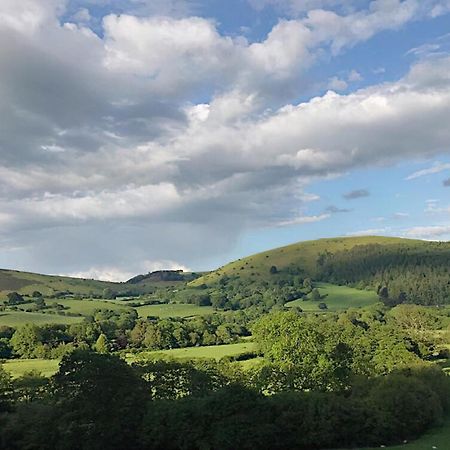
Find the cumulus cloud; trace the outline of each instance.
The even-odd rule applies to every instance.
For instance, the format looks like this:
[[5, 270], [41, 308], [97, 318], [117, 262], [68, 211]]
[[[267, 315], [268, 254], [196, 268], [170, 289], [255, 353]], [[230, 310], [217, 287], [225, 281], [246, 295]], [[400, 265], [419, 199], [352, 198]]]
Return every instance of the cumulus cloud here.
[[[103, 18], [102, 33], [95, 33], [82, 23], [90, 18], [84, 10], [75, 24], [60, 22], [68, 3], [53, 0], [46, 2], [4, 0], [0, 7], [0, 154], [0, 219], [1, 265], [40, 267], [52, 271], [64, 261], [66, 273], [110, 273], [142, 271], [142, 261], [207, 261], [208, 257], [228, 250], [244, 228], [277, 224], [288, 225], [317, 222], [343, 210], [326, 210], [321, 214], [292, 216], [293, 205], [299, 210], [318, 197], [306, 191], [310, 182], [360, 167], [393, 164], [406, 158], [428, 157], [449, 151], [450, 135], [446, 118], [450, 116], [450, 59], [444, 57], [416, 63], [404, 78], [344, 95], [331, 91], [300, 103], [290, 100], [299, 96], [306, 71], [326, 52], [337, 53], [383, 29], [395, 28], [425, 13], [417, 2], [374, 2], [368, 10], [354, 10], [349, 13], [315, 10], [295, 20], [280, 20], [260, 42], [222, 35], [213, 21], [198, 17], [163, 17], [113, 13]], [[75, 12], [90, 8], [87, 2], [77, 2]]]
[[367, 197], [370, 195], [369, 191], [365, 189], [357, 189], [344, 194], [343, 193], [343, 198], [348, 199], [346, 200], [351, 200], [360, 198]]

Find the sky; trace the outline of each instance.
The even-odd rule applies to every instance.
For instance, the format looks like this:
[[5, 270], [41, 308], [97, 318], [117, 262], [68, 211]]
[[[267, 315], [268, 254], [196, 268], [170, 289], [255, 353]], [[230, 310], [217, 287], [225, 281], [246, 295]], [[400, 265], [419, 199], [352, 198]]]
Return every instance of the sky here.
[[298, 241], [333, 236], [378, 235], [438, 240], [450, 240], [450, 0], [0, 0], [0, 268], [123, 281], [136, 274], [162, 269], [211, 270], [235, 258]]

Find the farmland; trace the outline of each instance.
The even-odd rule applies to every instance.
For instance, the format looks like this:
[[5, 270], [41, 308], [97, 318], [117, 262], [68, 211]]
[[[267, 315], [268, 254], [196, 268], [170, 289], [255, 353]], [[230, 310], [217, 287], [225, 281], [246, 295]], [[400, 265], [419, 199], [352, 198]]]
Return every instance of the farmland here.
[[357, 308], [366, 307], [379, 302], [379, 299], [375, 292], [355, 289], [345, 286], [339, 286], [328, 283], [315, 283], [315, 286], [319, 291], [322, 298], [318, 301], [311, 300], [311, 294], [307, 295], [304, 300], [300, 299], [289, 302], [284, 306], [289, 307], [298, 307], [307, 312], [315, 312], [320, 311], [319, 303], [324, 302], [327, 306], [327, 311], [335, 311], [344, 310], [350, 308]]

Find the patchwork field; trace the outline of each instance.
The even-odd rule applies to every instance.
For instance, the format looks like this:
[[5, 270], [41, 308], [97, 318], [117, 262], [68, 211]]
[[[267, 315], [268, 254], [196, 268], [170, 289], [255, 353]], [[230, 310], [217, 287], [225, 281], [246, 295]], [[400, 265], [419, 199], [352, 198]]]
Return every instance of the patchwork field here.
[[[124, 304], [120, 304], [116, 302], [97, 300], [88, 300], [58, 299], [54, 301], [58, 302], [57, 303], [69, 308], [67, 311], [84, 315], [89, 315], [93, 314], [95, 310], [104, 309], [117, 311], [124, 310], [130, 308]], [[50, 304], [53, 302], [49, 299], [46, 303]]]
[[214, 312], [213, 308], [208, 306], [198, 306], [190, 304], [163, 304], [161, 305], [148, 305], [136, 308], [137, 311], [140, 317], [156, 316], [161, 318], [176, 317], [187, 317], [201, 315], [205, 315], [210, 314]]
[[39, 372], [43, 376], [49, 377], [56, 373], [59, 367], [59, 360], [37, 359], [16, 359], [14, 360], [8, 360], [3, 363], [4, 369], [10, 373], [13, 378], [17, 378], [22, 376], [27, 373], [33, 371]]
[[378, 296], [375, 292], [371, 291], [360, 290], [344, 286], [339, 286], [327, 283], [315, 283], [315, 287], [319, 289], [322, 299], [318, 301], [311, 300], [311, 294], [308, 295], [306, 301], [300, 299], [286, 303], [285, 307], [299, 307], [304, 311], [321, 311], [318, 305], [322, 302], [326, 304], [329, 311], [333, 311], [344, 310], [350, 308], [365, 307], [379, 302]]
[[31, 313], [18, 311], [19, 312], [0, 312], [0, 325], [4, 325], [14, 327], [20, 326], [28, 323], [32, 323], [37, 325], [50, 324], [70, 324], [82, 321], [84, 317], [71, 317], [54, 314]]

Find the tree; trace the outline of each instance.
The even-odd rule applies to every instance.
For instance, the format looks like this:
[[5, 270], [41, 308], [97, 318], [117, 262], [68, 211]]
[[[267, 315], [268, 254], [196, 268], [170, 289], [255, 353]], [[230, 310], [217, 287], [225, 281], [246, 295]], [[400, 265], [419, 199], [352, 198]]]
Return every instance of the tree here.
[[15, 353], [24, 358], [32, 358], [36, 356], [36, 352], [38, 352], [40, 347], [42, 347], [42, 338], [43, 340], [42, 330], [37, 326], [33, 324], [25, 324], [25, 325], [17, 329], [12, 337], [10, 341]]
[[103, 290], [102, 297], [105, 299], [115, 299], [117, 295], [116, 291], [115, 293], [111, 288], [106, 288]]
[[272, 274], [277, 274], [278, 272], [278, 271], [277, 267], [273, 265], [274, 266], [271, 266], [269, 271], [271, 275]]
[[106, 335], [102, 333], [98, 338], [94, 346], [94, 348], [98, 353], [105, 354], [109, 353], [109, 346], [108, 341]]
[[24, 299], [23, 296], [16, 292], [11, 292], [7, 294], [7, 304], [13, 306], [11, 305], [16, 305], [24, 303]]
[[324, 310], [328, 309], [327, 304], [323, 302], [321, 302], [322, 303], [319, 303], [318, 307], [320, 308], [318, 309]]
[[66, 448], [79, 448], [76, 444], [82, 441], [84, 449], [100, 450], [106, 448], [137, 448], [137, 438], [146, 403], [149, 396], [145, 383], [126, 362], [116, 356], [76, 350], [62, 359], [58, 373], [52, 377], [54, 399], [59, 410], [59, 417], [57, 423], [53, 425], [58, 428], [64, 442], [68, 444]]
[[0, 363], [0, 413], [9, 410], [12, 402], [13, 396], [13, 389], [12, 384], [11, 377], [4, 369]]
[[314, 288], [311, 293], [311, 297], [313, 301], [319, 301], [321, 299], [321, 295], [318, 289], [316, 288]]

